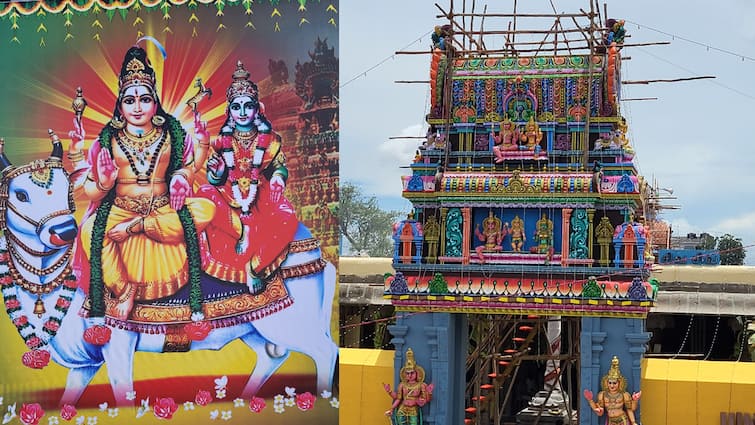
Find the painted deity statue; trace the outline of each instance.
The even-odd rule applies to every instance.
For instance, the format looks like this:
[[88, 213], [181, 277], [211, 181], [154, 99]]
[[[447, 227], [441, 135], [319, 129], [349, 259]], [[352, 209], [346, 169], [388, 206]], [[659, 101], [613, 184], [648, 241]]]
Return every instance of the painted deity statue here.
[[523, 134], [519, 137], [522, 142], [526, 142], [527, 150], [536, 150], [536, 145], [537, 147], [543, 138], [543, 134], [538, 124], [534, 120], [534, 116], [531, 116], [530, 119], [525, 126]]
[[541, 218], [536, 223], [536, 231], [535, 236], [537, 243], [537, 252], [542, 254], [547, 253], [553, 244], [553, 221], [547, 218], [546, 214], [542, 214]]
[[494, 141], [494, 145], [492, 149], [494, 154], [496, 163], [500, 163], [504, 161], [504, 152], [507, 151], [518, 150], [518, 141], [520, 137], [519, 131], [508, 117], [501, 122], [499, 134], [496, 136], [491, 127], [491, 135]]
[[483, 252], [499, 252], [503, 250], [502, 245], [503, 240], [508, 233], [508, 223], [502, 226], [500, 218], [493, 216], [493, 212], [491, 210], [488, 217], [483, 222], [483, 229], [481, 232], [478, 224], [475, 228], [475, 235], [483, 244], [476, 247], [475, 250], [480, 261], [484, 262]]
[[593, 400], [593, 392], [585, 388], [584, 395], [591, 408], [598, 416], [607, 415], [605, 425], [632, 425], [636, 424], [635, 411], [642, 392], [636, 392], [630, 395], [626, 390], [627, 384], [625, 377], [620, 373], [618, 357], [614, 356], [608, 373], [602, 378], [601, 383], [602, 391], [598, 392], [597, 402]]
[[514, 252], [521, 252], [523, 244], [526, 240], [524, 229], [524, 225], [523, 221], [519, 216], [515, 216], [511, 223], [511, 226], [509, 232], [511, 236], [511, 247]]
[[[86, 134], [79, 120], [74, 121], [75, 130], [71, 132], [72, 143], [69, 153], [77, 169], [88, 168], [87, 178], [78, 189], [91, 203], [84, 219], [79, 242], [86, 259], [80, 257], [78, 262], [82, 281], [89, 280], [89, 295], [92, 301], [91, 318], [109, 316], [119, 320], [127, 320], [135, 302], [156, 300], [174, 294], [192, 279], [199, 279], [200, 267], [189, 267], [187, 257], [199, 255], [197, 235], [213, 217], [215, 209], [210, 201], [190, 197], [193, 178], [194, 151], [192, 138], [185, 132], [178, 120], [162, 108], [156, 88], [156, 75], [143, 48], [136, 45], [127, 51], [119, 74], [117, 99], [112, 119], [101, 129], [89, 152], [88, 161], [83, 160], [81, 149]], [[207, 131], [199, 128], [196, 136], [201, 142]]]
[[389, 384], [384, 384], [385, 391], [392, 397], [393, 401], [391, 408], [384, 413], [391, 418], [392, 425], [422, 425], [422, 412], [421, 408], [432, 399], [432, 395], [434, 384], [424, 384], [425, 374], [424, 369], [415, 363], [413, 351], [410, 347], [406, 353], [406, 361], [404, 366], [400, 371], [400, 382], [395, 392], [392, 392]]
[[253, 294], [261, 293], [272, 279], [281, 279], [278, 269], [289, 253], [289, 243], [294, 239], [299, 223], [293, 207], [284, 195], [288, 174], [279, 136], [273, 132], [260, 103], [257, 85], [249, 79], [250, 75], [239, 60], [227, 93], [227, 121], [212, 144], [200, 146], [198, 158], [204, 158], [211, 146], [212, 152], [207, 161], [207, 177], [209, 184], [201, 186], [196, 196], [210, 200], [217, 208], [217, 218], [207, 230], [202, 242], [202, 266], [206, 273], [223, 281], [248, 284]]

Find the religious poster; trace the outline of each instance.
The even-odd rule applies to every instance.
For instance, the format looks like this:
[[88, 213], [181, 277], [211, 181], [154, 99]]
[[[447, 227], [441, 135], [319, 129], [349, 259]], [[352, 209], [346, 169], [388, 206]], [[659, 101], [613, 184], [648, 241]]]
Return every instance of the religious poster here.
[[45, 0], [34, 2], [6, 2], [0, 5], [0, 68], [4, 95], [0, 102], [0, 286], [6, 313], [0, 313], [0, 413], [3, 424], [58, 424], [209, 423], [214, 420], [232, 423], [333, 424], [338, 422], [337, 365], [337, 289], [338, 233], [335, 214], [338, 197], [338, 1], [168, 0]]

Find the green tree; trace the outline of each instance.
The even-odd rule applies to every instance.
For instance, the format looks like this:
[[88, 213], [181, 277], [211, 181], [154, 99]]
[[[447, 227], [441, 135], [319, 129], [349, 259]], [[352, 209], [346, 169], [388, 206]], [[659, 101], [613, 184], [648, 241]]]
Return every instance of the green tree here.
[[393, 253], [393, 242], [391, 238], [393, 224], [397, 221], [401, 213], [397, 211], [385, 211], [380, 208], [376, 197], [364, 195], [361, 188], [350, 182], [344, 182], [340, 188], [339, 205], [337, 211], [341, 236], [348, 241], [351, 253], [364, 252], [373, 257], [391, 257]]
[[717, 249], [719, 252], [721, 261], [721, 265], [744, 265], [745, 252], [741, 238], [737, 238], [730, 234], [725, 234], [717, 239]]

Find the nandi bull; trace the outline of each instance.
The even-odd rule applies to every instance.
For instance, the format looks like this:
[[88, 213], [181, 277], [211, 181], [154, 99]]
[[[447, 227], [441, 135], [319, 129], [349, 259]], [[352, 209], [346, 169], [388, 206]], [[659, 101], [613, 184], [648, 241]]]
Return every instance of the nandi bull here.
[[[78, 313], [86, 311], [87, 295], [78, 287], [72, 269], [74, 245], [78, 229], [72, 214], [74, 207], [71, 182], [62, 162], [63, 149], [58, 138], [50, 131], [53, 148], [49, 158], [17, 167], [10, 164], [0, 143], [0, 168], [3, 174], [0, 195], [0, 282], [7, 312], [29, 350], [21, 360], [28, 367], [43, 368], [51, 359], [70, 370], [61, 404], [75, 404], [97, 371], [105, 362], [116, 402], [120, 405], [131, 405], [126, 395], [133, 391], [133, 364], [135, 351], [162, 352], [166, 344], [166, 333], [144, 333], [129, 327], [111, 327], [109, 341], [102, 346], [86, 342], [82, 335], [96, 326]], [[279, 311], [266, 315], [249, 316], [257, 320], [232, 323], [211, 322], [205, 338], [191, 342], [190, 350], [218, 350], [238, 338], [256, 352], [257, 361], [243, 391], [243, 398], [252, 397], [286, 360], [290, 351], [300, 352], [312, 358], [316, 366], [318, 392], [331, 389], [337, 358], [337, 348], [330, 334], [331, 303], [335, 290], [335, 267], [327, 263], [313, 273], [283, 279], [291, 304]], [[291, 268], [320, 259], [319, 247], [304, 251], [291, 253], [281, 266]], [[311, 239], [308, 229], [300, 224], [296, 239]], [[203, 275], [203, 287], [222, 284]]]

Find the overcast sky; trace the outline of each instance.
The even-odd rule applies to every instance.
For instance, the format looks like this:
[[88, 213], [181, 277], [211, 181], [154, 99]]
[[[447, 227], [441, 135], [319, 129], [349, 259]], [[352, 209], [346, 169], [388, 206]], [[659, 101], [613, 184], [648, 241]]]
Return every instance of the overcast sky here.
[[[674, 234], [708, 232], [716, 236], [728, 233], [741, 237], [746, 246], [755, 244], [755, 139], [753, 132], [755, 117], [755, 2], [748, 0], [722, 0], [715, 3], [700, 0], [672, 1], [635, 0], [607, 2], [608, 17], [626, 20], [627, 43], [672, 42], [665, 46], [628, 47], [621, 53], [632, 58], [623, 62], [622, 80], [666, 79], [713, 75], [716, 79], [644, 85], [623, 85], [623, 98], [658, 97], [656, 101], [622, 102], [622, 113], [629, 121], [629, 136], [636, 151], [635, 164], [648, 180], [656, 179], [660, 187], [673, 188], [679, 210], [664, 212], [661, 217], [672, 223]], [[396, 80], [429, 80], [429, 55], [394, 55], [395, 51], [428, 49], [432, 27], [448, 22], [437, 18], [439, 11], [430, 0], [387, 0], [378, 2], [340, 1], [340, 129], [341, 179], [359, 184], [367, 194], [377, 196], [384, 208], [409, 212], [410, 204], [401, 198], [400, 176], [408, 172], [401, 167], [411, 162], [417, 141], [388, 139], [393, 136], [422, 136], [428, 128], [423, 118], [429, 109], [429, 87], [425, 84], [396, 84]], [[519, 1], [519, 12], [553, 12], [549, 0]], [[558, 12], [573, 12], [590, 7], [588, 1], [552, 0]], [[476, 0], [476, 12], [488, 4], [488, 11], [511, 12], [513, 2]], [[484, 29], [506, 29], [499, 19], [497, 24], [487, 22]], [[755, 249], [749, 248], [747, 263], [755, 266]], [[437, 3], [448, 11], [448, 0]], [[462, 4], [457, 0], [455, 6], [459, 12]]]

